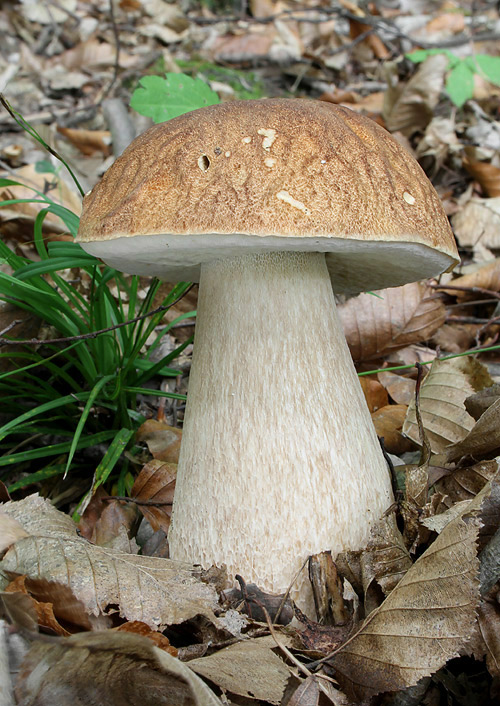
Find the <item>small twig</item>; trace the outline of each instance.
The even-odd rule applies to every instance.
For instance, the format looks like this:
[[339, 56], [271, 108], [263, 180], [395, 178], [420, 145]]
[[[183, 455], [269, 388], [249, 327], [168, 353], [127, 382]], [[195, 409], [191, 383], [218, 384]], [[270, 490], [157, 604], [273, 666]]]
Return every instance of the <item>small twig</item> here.
[[117, 80], [119, 71], [119, 63], [121, 48], [121, 44], [115, 16], [113, 0], [109, 0], [109, 12], [112, 30], [115, 42], [115, 56], [113, 70], [113, 75], [111, 81], [100, 97], [98, 104], [101, 104], [104, 99], [107, 98]]
[[[7, 333], [14, 328], [19, 324], [23, 323], [23, 321], [21, 320], [15, 320], [10, 323], [10, 324], [0, 331], [0, 337], [5, 334]], [[0, 338], [0, 344], [1, 346], [1, 341], [2, 339]]]
[[500, 300], [500, 293], [498, 292], [481, 287], [474, 286], [466, 287], [468, 286], [450, 285], [435, 285], [431, 284], [430, 287], [434, 289], [444, 291], [449, 290], [465, 292], [476, 293], [484, 294], [495, 299]]
[[0, 338], [0, 345], [43, 345], [65, 343], [69, 343], [77, 341], [92, 339], [104, 333], [108, 333], [115, 330], [138, 322], [163, 311], [167, 311], [184, 297], [194, 286], [192, 283], [185, 292], [176, 299], [168, 306], [161, 306], [144, 314], [124, 322], [119, 323], [113, 326], [103, 329], [75, 336], [57, 338], [44, 340], [36, 339], [27, 339], [25, 340]]
[[160, 501], [148, 500], [141, 501], [137, 499], [132, 497], [120, 496], [105, 496], [101, 498], [104, 501], [110, 501], [115, 500], [122, 501], [135, 504], [139, 506], [152, 506], [156, 507], [165, 506], [171, 506], [173, 502], [164, 502]]

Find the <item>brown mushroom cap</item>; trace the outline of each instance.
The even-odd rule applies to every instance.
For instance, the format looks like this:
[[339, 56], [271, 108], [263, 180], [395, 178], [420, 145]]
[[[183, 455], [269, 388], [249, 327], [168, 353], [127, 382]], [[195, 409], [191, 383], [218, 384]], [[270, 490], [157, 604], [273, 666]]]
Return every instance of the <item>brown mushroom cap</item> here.
[[168, 280], [198, 280], [201, 262], [235, 255], [285, 250], [325, 252], [335, 290], [354, 292], [396, 285], [436, 275], [458, 262], [455, 242], [439, 197], [416, 161], [390, 134], [371, 120], [342, 107], [318, 101], [294, 99], [271, 99], [251, 101], [235, 101], [203, 108], [155, 126], [136, 138], [85, 199], [78, 239], [85, 249], [118, 269], [132, 273], [156, 275]]

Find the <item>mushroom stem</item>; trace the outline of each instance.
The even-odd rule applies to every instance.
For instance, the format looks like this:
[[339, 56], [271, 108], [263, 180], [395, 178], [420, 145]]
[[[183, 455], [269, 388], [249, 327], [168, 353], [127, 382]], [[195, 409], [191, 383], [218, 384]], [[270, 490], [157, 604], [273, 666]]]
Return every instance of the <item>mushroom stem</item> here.
[[[392, 502], [390, 479], [336, 311], [330, 278], [323, 253], [277, 252], [219, 260], [202, 266], [195, 345], [169, 540], [172, 558], [208, 566], [226, 564], [230, 575], [237, 573], [267, 591], [284, 592], [308, 555], [331, 549], [334, 558], [339, 551], [358, 548], [368, 539], [370, 527]], [[290, 595], [311, 615], [313, 603], [306, 571], [302, 573]]]

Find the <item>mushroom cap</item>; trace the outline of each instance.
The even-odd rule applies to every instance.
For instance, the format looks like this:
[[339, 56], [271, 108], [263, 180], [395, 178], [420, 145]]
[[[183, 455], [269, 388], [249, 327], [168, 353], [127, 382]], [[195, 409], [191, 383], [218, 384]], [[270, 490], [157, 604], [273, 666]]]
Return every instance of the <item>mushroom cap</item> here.
[[373, 121], [346, 108], [319, 101], [299, 99], [267, 99], [230, 102], [201, 108], [151, 128], [134, 140], [84, 200], [78, 240], [86, 250], [118, 269], [134, 274], [153, 275], [172, 281], [198, 281], [201, 262], [253, 253], [289, 250], [325, 252], [334, 289], [351, 293], [397, 285], [437, 275], [459, 261], [455, 241], [439, 197], [416, 161], [391, 135]]

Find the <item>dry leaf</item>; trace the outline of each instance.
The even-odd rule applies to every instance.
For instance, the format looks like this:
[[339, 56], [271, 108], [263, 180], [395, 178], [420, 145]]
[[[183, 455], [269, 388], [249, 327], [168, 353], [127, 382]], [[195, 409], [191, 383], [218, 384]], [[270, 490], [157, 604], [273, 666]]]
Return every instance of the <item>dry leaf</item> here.
[[386, 371], [378, 373], [378, 378], [394, 402], [399, 405], [404, 405], [408, 406], [414, 399], [415, 395], [416, 382], [414, 379]]
[[359, 379], [370, 413], [374, 412], [388, 404], [388, 395], [382, 384], [372, 377], [360, 377]]
[[[500, 292], [500, 257], [478, 268], [473, 272], [464, 275], [453, 280], [450, 284], [461, 287], [472, 289], [476, 287], [496, 292]], [[445, 291], [454, 296], [460, 301], [468, 299], [478, 298], [478, 296], [483, 296], [479, 292], [467, 291], [459, 291], [450, 289]]]
[[78, 149], [85, 155], [90, 156], [96, 152], [100, 152], [105, 156], [110, 155], [111, 132], [103, 130], [74, 129], [58, 126], [57, 128], [58, 132], [62, 134]]
[[189, 666], [200, 675], [216, 684], [223, 689], [237, 695], [260, 700], [273, 704], [279, 704], [291, 673], [284, 663], [270, 648], [268, 638], [256, 638], [243, 641], [222, 649], [207, 657], [190, 661]]
[[490, 163], [476, 160], [468, 154], [466, 149], [466, 155], [463, 160], [463, 164], [466, 169], [480, 185], [488, 197], [500, 197], [500, 169]]
[[139, 428], [136, 433], [136, 440], [139, 442], [145, 442], [152, 456], [156, 459], [170, 463], [178, 463], [180, 449], [182, 437], [182, 431], [178, 428], [169, 426], [163, 422], [152, 419], [148, 419]]
[[20, 523], [15, 519], [0, 511], [0, 555], [2, 555], [10, 546], [23, 537], [29, 536]]
[[200, 581], [194, 568], [190, 565], [165, 559], [127, 554], [93, 545], [76, 534], [76, 527], [70, 517], [56, 510], [51, 503], [35, 495], [18, 502], [10, 502], [3, 506], [6, 513], [19, 521], [30, 536], [21, 539], [9, 550], [0, 564], [2, 569], [36, 578], [44, 578], [68, 585], [90, 614], [98, 616], [112, 606], [116, 606], [122, 616], [130, 620], [141, 620], [154, 627], [178, 623], [200, 614], [212, 619], [217, 600], [214, 589]]
[[472, 632], [475, 619], [475, 610], [479, 597], [477, 575], [478, 563], [475, 544], [479, 528], [479, 520], [468, 517], [465, 521], [460, 516], [448, 525], [429, 548], [413, 565], [378, 609], [370, 614], [358, 632], [348, 639], [331, 661], [343, 690], [353, 699], [360, 700], [384, 691], [396, 691], [416, 684], [422, 677], [431, 675], [457, 654]]
[[372, 414], [372, 420], [378, 437], [384, 439], [384, 448], [390, 453], [397, 455], [404, 453], [413, 449], [415, 445], [410, 441], [402, 436], [402, 430], [408, 409], [406, 405], [387, 405]]
[[445, 476], [436, 482], [435, 487], [436, 491], [448, 496], [450, 502], [455, 503], [465, 500], [472, 500], [482, 489], [497, 473], [499, 465], [497, 460], [492, 460], [482, 462], [466, 468], [458, 468], [448, 475]]
[[433, 117], [434, 111], [444, 86], [445, 75], [449, 61], [446, 56], [439, 54], [427, 58], [419, 67], [416, 72], [402, 90], [391, 88], [393, 81], [389, 80], [389, 89], [386, 95], [386, 101], [383, 114], [387, 127], [390, 132], [398, 131], [408, 136], [419, 130], [424, 129]]
[[500, 397], [500, 383], [496, 383], [490, 387], [472, 395], [465, 400], [465, 407], [468, 413], [477, 421], [485, 411], [497, 401]]
[[[474, 358], [468, 356], [454, 359], [434, 361], [422, 385], [420, 393], [420, 409], [424, 427], [433, 453], [442, 453], [448, 446], [464, 439], [474, 425], [474, 420], [465, 410], [465, 399], [473, 393], [491, 385], [492, 381], [486, 368]], [[415, 413], [415, 403], [411, 402], [403, 428], [403, 433], [420, 444], [419, 433]]]
[[374, 294], [362, 294], [353, 298], [338, 308], [340, 318], [352, 356], [355, 361], [363, 361], [381, 357], [391, 351], [429, 339], [436, 330], [445, 322], [445, 304], [423, 283], [416, 282], [399, 287], [382, 290]]
[[450, 34], [456, 34], [464, 31], [465, 25], [464, 15], [459, 12], [455, 13], [449, 12], [437, 15], [425, 25], [425, 35], [433, 33], [446, 33], [447, 37]]
[[490, 260], [494, 257], [489, 253], [489, 249], [500, 249], [500, 197], [486, 198], [472, 197], [465, 205], [462, 210], [458, 211], [452, 218], [454, 232], [459, 244], [463, 248], [472, 248], [484, 260]]
[[447, 449], [446, 454], [447, 461], [453, 461], [468, 455], [478, 458], [489, 454], [500, 447], [500, 397], [484, 412], [465, 438]]
[[154, 459], [143, 467], [135, 481], [131, 491], [131, 498], [137, 502], [139, 510], [150, 523], [155, 532], [161, 529], [167, 534], [170, 524], [177, 468], [176, 464], [168, 463]]
[[153, 630], [145, 623], [141, 621], [130, 621], [124, 623], [116, 628], [113, 629], [119, 632], [123, 632], [143, 635], [153, 642], [156, 646], [175, 657], [177, 656], [178, 652], [177, 648], [173, 647], [167, 637], [160, 632]]
[[16, 700], [24, 706], [53, 706], [57, 704], [87, 706], [102, 704], [110, 706], [221, 706], [221, 702], [202, 680], [187, 665], [156, 647], [144, 636], [108, 631], [96, 633], [84, 633], [61, 639], [55, 645], [36, 641], [22, 663], [16, 686]]

